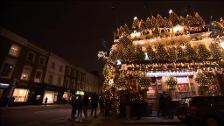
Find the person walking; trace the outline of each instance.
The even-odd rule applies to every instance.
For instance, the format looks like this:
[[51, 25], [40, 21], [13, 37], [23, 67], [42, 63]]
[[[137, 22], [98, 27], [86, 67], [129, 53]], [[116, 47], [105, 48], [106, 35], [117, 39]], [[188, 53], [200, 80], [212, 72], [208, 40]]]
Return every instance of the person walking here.
[[91, 98], [91, 115], [92, 117], [94, 112], [94, 117], [96, 117], [97, 108], [98, 104], [98, 97], [96, 93], [94, 93]]
[[72, 96], [71, 102], [72, 108], [71, 115], [71, 119], [75, 119], [76, 117], [75, 118], [77, 109], [76, 102], [76, 97], [74, 96]]
[[76, 104], [78, 110], [78, 114], [77, 117], [79, 122], [83, 121], [82, 120], [82, 100], [80, 95], [77, 97]]
[[48, 97], [46, 97], [45, 100], [44, 104], [45, 103], [46, 106], [48, 99]]
[[89, 107], [89, 102], [88, 95], [85, 94], [83, 99], [83, 103], [82, 106], [83, 104], [82, 108], [83, 106], [83, 111], [85, 119], [87, 119], [88, 115], [87, 116], [88, 105]]
[[105, 107], [105, 99], [103, 95], [101, 95], [99, 99], [100, 109], [100, 113], [104, 113], [105, 109], [104, 111]]
[[164, 96], [165, 92], [163, 92], [163, 93], [159, 95], [159, 105], [157, 115], [158, 117], [163, 116], [164, 116], [164, 106], [165, 108], [164, 103]]
[[125, 113], [126, 119], [129, 120], [130, 120], [131, 112], [131, 105], [130, 96], [128, 95], [131, 95], [127, 92], [129, 91], [125, 92], [124, 97]]

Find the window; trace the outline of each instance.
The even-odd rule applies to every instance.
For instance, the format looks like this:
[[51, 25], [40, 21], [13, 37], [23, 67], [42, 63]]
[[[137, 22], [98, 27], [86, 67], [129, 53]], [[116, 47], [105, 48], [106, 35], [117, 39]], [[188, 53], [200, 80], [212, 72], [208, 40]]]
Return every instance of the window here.
[[36, 56], [34, 52], [28, 52], [27, 56], [27, 60], [31, 62], [34, 62], [35, 60], [35, 56]]
[[48, 79], [49, 84], [52, 84], [53, 80], [53, 75], [49, 75], [49, 81]]
[[4, 64], [3, 65], [0, 76], [8, 77], [11, 76], [14, 66], [12, 64], [6, 63]]
[[13, 97], [15, 98], [14, 102], [26, 102], [28, 98], [29, 90], [28, 89], [16, 88], [15, 88], [13, 93]]
[[32, 71], [31, 67], [27, 66], [26, 65], [23, 69], [21, 77], [21, 80], [29, 80], [30, 79], [31, 71]]
[[41, 82], [42, 74], [43, 73], [42, 70], [37, 70], [35, 75], [34, 82], [39, 83]]
[[41, 65], [45, 65], [46, 59], [45, 57], [41, 56], [39, 59], [39, 64]]
[[61, 77], [58, 77], [58, 84], [61, 85]]
[[53, 103], [57, 102], [57, 98], [58, 92], [50, 91], [45, 91], [43, 99], [43, 103], [46, 103], [44, 102], [48, 103], [46, 104]]
[[68, 67], [67, 66], [66, 73], [68, 75], [70, 75], [71, 71], [72, 70]]
[[9, 53], [9, 55], [16, 57], [18, 57], [21, 49], [21, 47], [17, 45], [13, 44], [10, 48]]
[[55, 63], [53, 61], [51, 64], [51, 68], [54, 69], [55, 67]]
[[61, 65], [59, 69], [59, 72], [62, 72], [63, 70], [63, 66]]

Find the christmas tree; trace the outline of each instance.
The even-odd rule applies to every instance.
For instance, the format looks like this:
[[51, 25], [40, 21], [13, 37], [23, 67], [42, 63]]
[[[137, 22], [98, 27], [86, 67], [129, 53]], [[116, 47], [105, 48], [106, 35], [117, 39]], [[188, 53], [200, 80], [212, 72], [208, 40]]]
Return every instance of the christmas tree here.
[[206, 47], [204, 44], [199, 44], [197, 47], [197, 52], [200, 60], [204, 61], [209, 59], [211, 54], [210, 53], [210, 52]]

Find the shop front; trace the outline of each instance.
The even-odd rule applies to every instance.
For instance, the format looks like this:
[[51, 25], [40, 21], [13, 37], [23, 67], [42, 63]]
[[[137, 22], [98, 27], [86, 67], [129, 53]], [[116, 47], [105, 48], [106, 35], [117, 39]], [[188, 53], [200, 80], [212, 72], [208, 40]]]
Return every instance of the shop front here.
[[45, 104], [53, 104], [57, 103], [58, 93], [59, 92], [54, 91], [50, 91], [46, 90], [44, 93], [44, 95], [42, 103]]
[[14, 99], [14, 103], [16, 104], [20, 104], [21, 103], [22, 104], [27, 102], [28, 100], [30, 90], [29, 89], [21, 88], [15, 88], [13, 92], [13, 95], [12, 95]]

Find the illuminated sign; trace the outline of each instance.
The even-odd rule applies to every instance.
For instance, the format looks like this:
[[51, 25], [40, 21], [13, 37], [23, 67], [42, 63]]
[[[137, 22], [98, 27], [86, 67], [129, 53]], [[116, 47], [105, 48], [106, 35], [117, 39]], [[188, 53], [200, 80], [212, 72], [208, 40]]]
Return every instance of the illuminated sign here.
[[177, 77], [176, 80], [177, 78], [177, 83], [189, 83], [190, 82], [188, 77]]
[[82, 91], [76, 91], [76, 95], [83, 95], [86, 94]]
[[8, 88], [9, 86], [9, 84], [4, 83], [0, 83], [0, 88]]
[[155, 71], [153, 72], [152, 70], [151, 72], [147, 72], [146, 75], [146, 76], [151, 77], [155, 77], [170, 76], [187, 76], [194, 75], [197, 73], [194, 71], [185, 72], [177, 71], [173, 72], [169, 71]]

